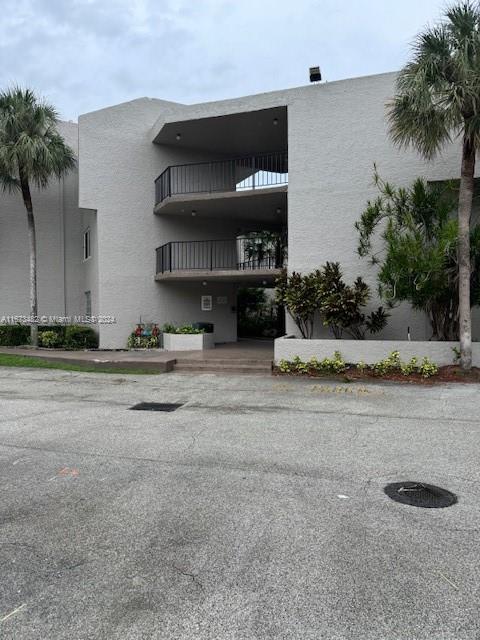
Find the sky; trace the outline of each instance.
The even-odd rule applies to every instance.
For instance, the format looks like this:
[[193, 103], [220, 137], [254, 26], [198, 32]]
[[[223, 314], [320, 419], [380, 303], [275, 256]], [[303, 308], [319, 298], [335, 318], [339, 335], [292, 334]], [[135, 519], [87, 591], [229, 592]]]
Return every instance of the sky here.
[[329, 81], [397, 70], [407, 61], [413, 37], [426, 25], [436, 22], [447, 4], [442, 0], [93, 0], [0, 0], [0, 89], [15, 84], [31, 87], [55, 105], [63, 119], [76, 120], [79, 114], [140, 97], [160, 98], [188, 104], [252, 94], [308, 84], [308, 67], [320, 65], [324, 81]]

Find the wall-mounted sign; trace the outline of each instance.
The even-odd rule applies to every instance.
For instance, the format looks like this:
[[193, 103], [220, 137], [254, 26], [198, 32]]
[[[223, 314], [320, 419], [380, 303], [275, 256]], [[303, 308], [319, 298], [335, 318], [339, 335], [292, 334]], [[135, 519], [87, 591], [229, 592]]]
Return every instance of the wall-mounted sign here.
[[213, 306], [212, 303], [212, 296], [210, 295], [202, 295], [201, 298], [201, 310], [204, 311], [211, 311]]
[[225, 305], [228, 303], [228, 299], [227, 296], [217, 296], [216, 301], [217, 304], [220, 305]]

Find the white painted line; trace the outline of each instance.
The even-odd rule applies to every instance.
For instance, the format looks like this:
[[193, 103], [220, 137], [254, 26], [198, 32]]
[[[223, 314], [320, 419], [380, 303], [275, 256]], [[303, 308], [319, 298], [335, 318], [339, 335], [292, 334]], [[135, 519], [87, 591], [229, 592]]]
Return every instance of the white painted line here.
[[459, 590], [459, 587], [454, 583], [446, 576], [442, 573], [443, 572], [438, 571], [438, 574], [447, 582], [453, 587], [457, 590]]
[[26, 605], [26, 603], [25, 603], [20, 606], [6, 615], [2, 618], [0, 618], [0, 623], [4, 622], [5, 621], [23, 609]]

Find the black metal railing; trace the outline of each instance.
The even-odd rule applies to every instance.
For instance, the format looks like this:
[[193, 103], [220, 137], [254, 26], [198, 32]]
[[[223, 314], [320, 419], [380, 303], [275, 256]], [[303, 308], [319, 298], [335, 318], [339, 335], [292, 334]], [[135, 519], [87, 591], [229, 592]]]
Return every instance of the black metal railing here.
[[169, 166], [155, 181], [155, 204], [161, 203], [165, 198], [173, 195], [203, 193], [240, 191], [244, 190], [259, 189], [288, 184], [288, 157], [286, 152], [274, 152], [224, 160]]
[[190, 241], [170, 242], [156, 248], [156, 273], [161, 273], [185, 270], [242, 270], [279, 269], [284, 266], [286, 255], [286, 250], [282, 241], [261, 243], [251, 238], [238, 238], [225, 240]]

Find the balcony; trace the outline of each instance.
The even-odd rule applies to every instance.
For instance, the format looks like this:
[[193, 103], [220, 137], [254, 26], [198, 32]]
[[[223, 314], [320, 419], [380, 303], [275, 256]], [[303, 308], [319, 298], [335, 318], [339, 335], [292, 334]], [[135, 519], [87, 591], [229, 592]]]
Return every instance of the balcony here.
[[285, 192], [288, 181], [288, 158], [286, 152], [273, 152], [223, 160], [171, 166], [166, 169], [155, 181], [155, 212], [171, 200], [177, 201], [190, 201], [196, 198], [216, 198], [243, 194], [255, 191], [270, 192], [274, 190]]
[[205, 279], [218, 281], [223, 280], [253, 282], [268, 284], [272, 284], [285, 264], [286, 258], [286, 249], [284, 243], [272, 233], [269, 238], [263, 240], [255, 237], [243, 237], [235, 239], [169, 242], [156, 249], [156, 280], [201, 280]]

